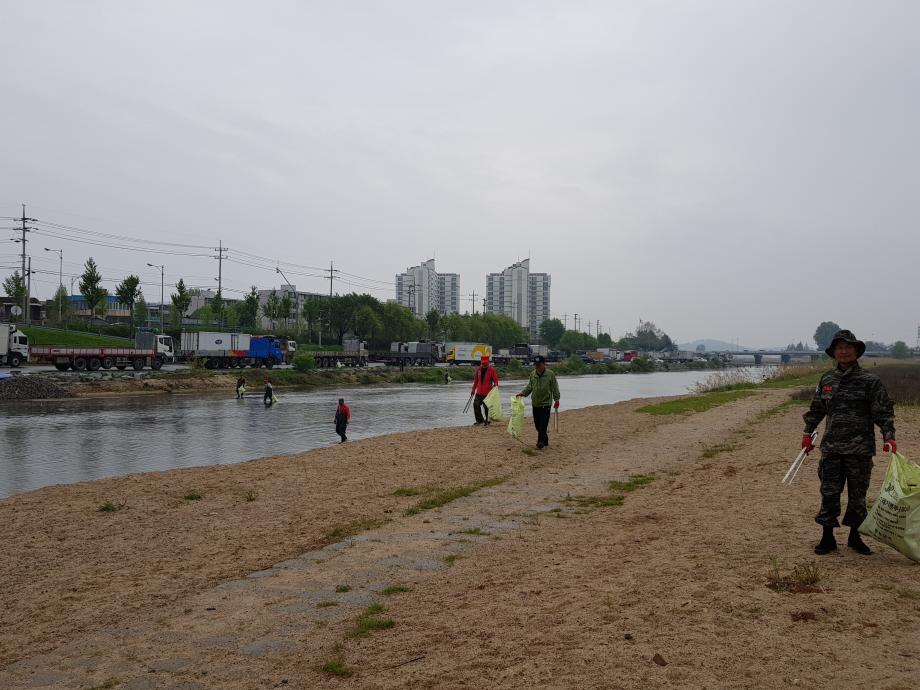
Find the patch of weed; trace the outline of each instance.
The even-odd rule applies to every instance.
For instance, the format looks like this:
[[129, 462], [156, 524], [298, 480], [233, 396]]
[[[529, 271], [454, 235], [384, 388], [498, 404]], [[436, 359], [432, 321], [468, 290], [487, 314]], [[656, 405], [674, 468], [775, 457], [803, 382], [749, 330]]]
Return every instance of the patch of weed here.
[[381, 594], [387, 596], [400, 593], [407, 592], [411, 591], [411, 588], [401, 585], [391, 585], [384, 588], [381, 592]]
[[371, 631], [392, 628], [395, 624], [394, 620], [387, 618], [382, 618], [378, 615], [384, 613], [385, 609], [381, 604], [372, 604], [360, 615], [355, 625], [350, 634], [354, 637], [362, 637], [368, 635]]
[[126, 507], [126, 500], [119, 503], [115, 503], [110, 501], [106, 501], [97, 507], [97, 512], [109, 513], [118, 512]]
[[736, 449], [738, 447], [733, 444], [717, 444], [717, 445], [706, 447], [702, 454], [702, 458], [708, 459], [714, 457], [719, 454], [725, 452], [730, 452]]
[[460, 534], [464, 534], [482, 536], [489, 536], [490, 533], [484, 531], [478, 527], [473, 528], [469, 528], [461, 531]]
[[501, 477], [483, 481], [475, 484], [452, 488], [439, 491], [430, 497], [419, 502], [409, 508], [405, 511], [405, 515], [409, 516], [417, 514], [422, 511], [440, 507], [455, 500], [468, 496], [483, 488], [499, 485], [505, 481], [506, 477]]
[[336, 593], [346, 593], [351, 591], [351, 587], [348, 585], [338, 585], [335, 590]]
[[449, 567], [453, 565], [456, 561], [463, 557], [458, 554], [451, 554], [444, 557], [444, 561]]
[[694, 396], [686, 397], [671, 401], [641, 407], [636, 411], [644, 413], [658, 415], [681, 414], [689, 412], [700, 412], [747, 397], [754, 394], [752, 390], [746, 389], [734, 390], [712, 392]]
[[387, 520], [369, 517], [364, 517], [347, 524], [336, 527], [326, 532], [323, 539], [328, 542], [336, 542], [359, 533], [379, 527], [389, 521]]
[[816, 613], [812, 611], [803, 610], [799, 611], [794, 611], [790, 614], [792, 621], [796, 622], [803, 621], [813, 621], [817, 619]]
[[244, 497], [245, 501], [250, 502], [256, 501], [257, 495], [254, 489], [250, 489], [245, 492]]
[[631, 475], [628, 481], [622, 481], [612, 480], [608, 482], [608, 487], [610, 491], [614, 491], [631, 492], [654, 481], [657, 477], [653, 474], [647, 475]]
[[334, 601], [324, 601], [316, 603], [316, 608], [322, 608], [338, 606], [338, 602]]
[[200, 500], [204, 497], [201, 493], [196, 490], [193, 490], [186, 493], [182, 498], [187, 501], [193, 501]]
[[393, 492], [393, 496], [412, 496], [419, 495], [423, 492], [419, 489], [414, 487], [400, 487]]
[[804, 593], [821, 592], [820, 588], [816, 586], [820, 579], [820, 573], [817, 563], [801, 563], [794, 566], [792, 572], [784, 575], [781, 571], [779, 561], [774, 556], [771, 560], [771, 567], [768, 573], [767, 582], [767, 587], [777, 592]]
[[349, 669], [341, 660], [331, 660], [324, 663], [321, 669], [326, 674], [342, 677], [349, 677], [353, 675], [353, 670]]
[[527, 447], [523, 448], [522, 447], [522, 452], [526, 455], [533, 457], [537, 455], [538, 454], [536, 450], [532, 448]]

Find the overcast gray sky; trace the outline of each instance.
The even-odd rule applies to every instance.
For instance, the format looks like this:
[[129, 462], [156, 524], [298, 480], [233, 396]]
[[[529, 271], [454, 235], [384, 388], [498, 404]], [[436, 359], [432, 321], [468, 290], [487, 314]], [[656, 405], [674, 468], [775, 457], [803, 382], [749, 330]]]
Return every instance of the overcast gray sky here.
[[[392, 298], [394, 274], [435, 255], [440, 271], [461, 273], [461, 291], [483, 293], [485, 275], [530, 255], [532, 270], [551, 273], [553, 315], [579, 313], [617, 336], [650, 319], [679, 341], [714, 337], [760, 347], [810, 339], [819, 321], [834, 320], [865, 338], [915, 343], [920, 315], [916, 285], [920, 98], [920, 2], [791, 1], [419, 2], [64, 2], [0, 0], [4, 38], [0, 52], [0, 216], [16, 215], [25, 201], [29, 216], [101, 232], [204, 246], [223, 241], [237, 260], [242, 252], [312, 266], [335, 266], [366, 280], [335, 285]], [[94, 255], [105, 277], [143, 276], [147, 298], [159, 299], [159, 275], [144, 264], [165, 262], [167, 283], [214, 284], [216, 260], [88, 245], [69, 239], [32, 234], [33, 268], [57, 270], [57, 258], [41, 248], [65, 248], [65, 273]], [[234, 289], [280, 284], [272, 270], [228, 262], [224, 284]], [[316, 276], [288, 275], [300, 289], [324, 291], [329, 284]], [[32, 292], [50, 297], [57, 276], [40, 274]], [[0, 247], [0, 267], [14, 262], [18, 244]]]

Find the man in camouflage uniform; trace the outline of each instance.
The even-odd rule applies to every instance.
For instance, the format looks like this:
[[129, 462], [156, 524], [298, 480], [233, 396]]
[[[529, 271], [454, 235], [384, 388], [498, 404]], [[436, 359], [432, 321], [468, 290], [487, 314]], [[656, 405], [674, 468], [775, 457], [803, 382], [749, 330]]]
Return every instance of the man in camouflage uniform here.
[[865, 352], [865, 345], [848, 330], [839, 330], [825, 352], [836, 361], [836, 367], [822, 376], [809, 409], [803, 416], [805, 423], [802, 446], [807, 452], [813, 449], [811, 434], [826, 416], [827, 421], [824, 435], [820, 445], [822, 455], [818, 469], [822, 499], [821, 508], [815, 519], [823, 528], [822, 540], [814, 547], [815, 554], [824, 555], [836, 550], [837, 544], [833, 534], [841, 509], [840, 496], [846, 483], [848, 491], [848, 503], [842, 524], [851, 527], [847, 545], [859, 554], [868, 555], [872, 552], [861, 539], [858, 528], [867, 515], [866, 496], [876, 450], [874, 425], [878, 425], [882, 432], [885, 452], [896, 452], [893, 404], [879, 378], [861, 368], [856, 360]]

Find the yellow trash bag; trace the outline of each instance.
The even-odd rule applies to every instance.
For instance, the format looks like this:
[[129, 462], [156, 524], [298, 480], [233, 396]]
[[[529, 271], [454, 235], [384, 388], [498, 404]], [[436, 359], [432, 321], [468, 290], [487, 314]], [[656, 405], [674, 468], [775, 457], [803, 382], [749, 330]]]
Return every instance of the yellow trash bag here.
[[893, 547], [912, 560], [920, 562], [920, 467], [899, 453], [893, 453], [891, 458], [880, 494], [866, 518], [859, 528], [859, 532]]
[[516, 439], [520, 441], [523, 425], [525, 406], [523, 399], [516, 396], [511, 398], [511, 417], [508, 426], [508, 432]]
[[490, 422], [500, 422], [505, 420], [502, 409], [502, 404], [498, 387], [493, 387], [483, 400], [488, 410], [488, 418]]

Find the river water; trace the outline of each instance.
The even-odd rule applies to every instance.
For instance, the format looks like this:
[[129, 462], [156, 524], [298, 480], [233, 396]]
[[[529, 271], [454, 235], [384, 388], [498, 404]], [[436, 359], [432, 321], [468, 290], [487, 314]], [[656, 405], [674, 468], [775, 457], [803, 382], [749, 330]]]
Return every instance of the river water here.
[[[349, 441], [396, 432], [472, 424], [472, 410], [465, 416], [462, 411], [469, 396], [470, 382], [455, 382], [448, 385], [402, 384], [302, 391], [280, 390], [276, 406], [264, 407], [259, 390], [238, 401], [232, 392], [223, 394], [116, 397], [104, 399], [0, 403], [0, 498], [54, 484], [64, 484], [126, 474], [216, 464], [230, 464], [260, 457], [297, 452], [338, 443], [332, 419], [338, 397], [344, 397], [353, 415], [347, 432]], [[689, 387], [713, 374], [709, 370], [628, 375], [592, 375], [560, 378], [563, 410], [618, 402], [635, 398], [685, 394]], [[504, 381], [501, 388], [507, 414], [510, 397], [524, 386], [525, 381]], [[748, 374], [759, 381], [762, 370], [751, 369]], [[525, 429], [529, 437], [534, 432], [529, 422]]]

